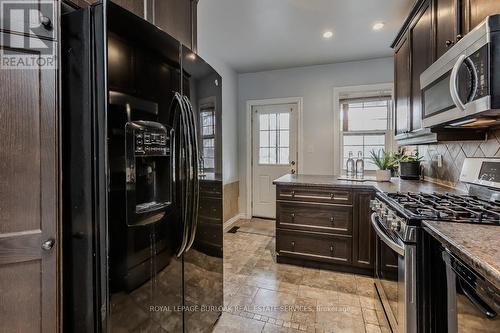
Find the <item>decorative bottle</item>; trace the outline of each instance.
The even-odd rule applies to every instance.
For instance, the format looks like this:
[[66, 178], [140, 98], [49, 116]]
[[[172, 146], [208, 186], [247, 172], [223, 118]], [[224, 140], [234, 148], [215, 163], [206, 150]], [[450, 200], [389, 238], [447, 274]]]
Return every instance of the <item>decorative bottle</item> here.
[[346, 163], [347, 177], [354, 177], [355, 171], [355, 162], [353, 158], [353, 154], [352, 151], [349, 151], [349, 158], [348, 158]]
[[363, 178], [364, 176], [364, 162], [363, 158], [362, 153], [361, 151], [358, 151], [358, 157], [356, 161], [356, 178]]

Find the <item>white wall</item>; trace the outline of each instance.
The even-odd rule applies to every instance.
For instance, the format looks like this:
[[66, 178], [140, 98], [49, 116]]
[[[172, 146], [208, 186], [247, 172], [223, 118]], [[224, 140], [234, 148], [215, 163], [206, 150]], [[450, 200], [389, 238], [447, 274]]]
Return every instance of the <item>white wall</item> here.
[[246, 204], [246, 178], [247, 168], [246, 147], [247, 143], [246, 130], [246, 101], [254, 99], [293, 97], [303, 97], [303, 158], [299, 167], [301, 173], [312, 174], [333, 174], [333, 150], [334, 144], [333, 121], [333, 88], [336, 87], [393, 82], [393, 58], [389, 57], [364, 61], [295, 68], [238, 75], [239, 108], [238, 125], [239, 147], [238, 151], [240, 182], [240, 208], [245, 214]]
[[237, 135], [238, 91], [238, 77], [236, 72], [213, 54], [215, 50], [211, 50], [211, 45], [208, 41], [209, 39], [204, 36], [204, 29], [207, 25], [214, 24], [204, 13], [204, 6], [208, 5], [209, 1], [201, 1], [198, 8], [198, 54], [203, 58], [222, 76], [222, 125], [223, 155], [223, 183], [226, 184], [239, 180], [238, 171], [238, 139]]

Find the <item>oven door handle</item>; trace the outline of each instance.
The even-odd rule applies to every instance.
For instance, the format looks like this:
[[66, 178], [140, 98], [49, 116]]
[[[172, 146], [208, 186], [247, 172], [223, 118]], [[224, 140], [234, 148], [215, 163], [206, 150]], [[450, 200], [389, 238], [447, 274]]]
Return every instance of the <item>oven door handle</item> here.
[[372, 213], [371, 218], [371, 223], [376, 233], [384, 243], [388, 246], [399, 255], [403, 257], [405, 256], [405, 252], [404, 247], [401, 246], [389, 238], [379, 226], [377, 221], [376, 218], [376, 213]]
[[482, 303], [477, 297], [474, 293], [473, 291], [469, 290], [468, 286], [464, 286], [462, 282], [462, 278], [458, 276], [458, 281], [461, 288], [464, 294], [469, 300], [469, 301], [475, 305], [477, 309], [487, 317], [491, 319], [492, 318], [496, 317], [497, 313], [494, 311], [488, 308], [484, 305]]

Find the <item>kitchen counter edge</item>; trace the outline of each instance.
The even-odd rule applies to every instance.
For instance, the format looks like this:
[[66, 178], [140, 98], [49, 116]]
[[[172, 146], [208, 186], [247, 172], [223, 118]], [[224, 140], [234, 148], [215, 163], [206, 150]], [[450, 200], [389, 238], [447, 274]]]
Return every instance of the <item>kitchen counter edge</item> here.
[[500, 290], [500, 256], [498, 253], [498, 245], [500, 242], [500, 233], [495, 225], [483, 225], [452, 223], [433, 221], [423, 221], [424, 230], [428, 233], [454, 254], [477, 271]]

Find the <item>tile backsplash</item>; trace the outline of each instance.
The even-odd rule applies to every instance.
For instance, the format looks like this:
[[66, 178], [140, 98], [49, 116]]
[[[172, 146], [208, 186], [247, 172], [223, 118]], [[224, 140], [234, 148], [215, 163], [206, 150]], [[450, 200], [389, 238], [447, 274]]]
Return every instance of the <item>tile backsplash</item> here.
[[[424, 177], [428, 180], [463, 190], [469, 189], [466, 184], [460, 182], [459, 178], [463, 163], [466, 157], [500, 157], [500, 127], [489, 131], [487, 135], [487, 139], [484, 141], [441, 142], [441, 143], [418, 146], [419, 154], [425, 158], [422, 162]], [[438, 167], [438, 155], [442, 155], [442, 167]]]

